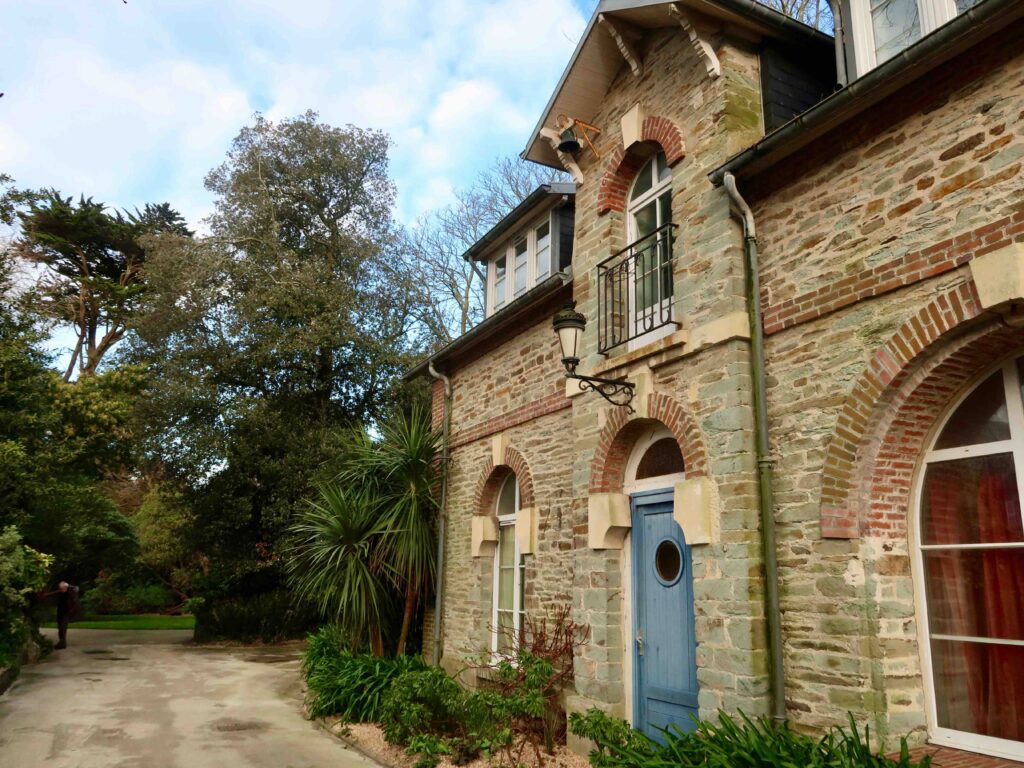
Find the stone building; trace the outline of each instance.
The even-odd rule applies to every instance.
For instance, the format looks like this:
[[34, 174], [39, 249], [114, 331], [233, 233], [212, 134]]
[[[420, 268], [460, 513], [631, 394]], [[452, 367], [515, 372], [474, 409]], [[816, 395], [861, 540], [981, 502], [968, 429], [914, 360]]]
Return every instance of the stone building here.
[[[845, 0], [835, 3], [835, 40], [747, 0], [602, 0], [527, 145], [525, 158], [570, 172], [576, 183], [539, 188], [466, 255], [487, 270], [487, 319], [412, 372], [434, 377], [435, 422], [449, 425], [441, 614], [427, 617], [428, 648], [452, 671], [482, 654], [503, 652], [524, 619], [566, 604], [591, 633], [577, 657], [569, 710], [599, 706], [645, 728], [737, 710], [787, 719], [800, 730], [820, 731], [853, 715], [889, 747], [901, 737], [1024, 761], [1024, 535], [1018, 489], [1024, 486], [1024, 5], [1016, 0]], [[570, 299], [586, 320], [575, 375], [625, 383], [610, 400], [567, 373], [551, 319]]]

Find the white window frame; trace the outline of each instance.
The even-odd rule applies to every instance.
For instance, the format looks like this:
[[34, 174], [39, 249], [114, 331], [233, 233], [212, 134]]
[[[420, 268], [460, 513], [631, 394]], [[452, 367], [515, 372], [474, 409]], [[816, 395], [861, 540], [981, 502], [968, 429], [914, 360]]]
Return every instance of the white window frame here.
[[[652, 187], [635, 200], [630, 199], [640, 176], [639, 172], [631, 183], [627, 197], [626, 220], [627, 243], [634, 243], [638, 238], [635, 222], [635, 214], [652, 202], [655, 202], [656, 218], [661, 216], [656, 201], [665, 191], [671, 191], [674, 174], [670, 166], [666, 165], [669, 169], [668, 179], [658, 181], [657, 176], [657, 164], [651, 156], [650, 171], [652, 178]], [[631, 340], [627, 346], [630, 352], [672, 334], [678, 327], [671, 322]], [[662, 297], [660, 302], [663, 309], [667, 304], [670, 320], [674, 320], [674, 284], [673, 295], [667, 298]], [[635, 299], [635, 274], [630, 270], [628, 289]], [[645, 310], [635, 308], [634, 317], [629, 319], [630, 323], [635, 323]], [[644, 160], [644, 167], [647, 167], [648, 160]], [[657, 225], [662, 226], [664, 221]]]
[[[1016, 363], [1019, 353], [990, 368], [980, 376], [955, 400], [930, 434], [928, 445], [933, 445], [949, 421], [974, 390], [997, 370], [1002, 372], [1011, 439], [938, 450], [931, 448], [924, 453], [916, 473], [910, 542], [918, 637], [924, 683], [926, 716], [931, 743], [1017, 760], [1021, 759], [1024, 743], [939, 726], [930, 642], [932, 636], [929, 628], [924, 560], [924, 552], [931, 550], [1012, 549], [1024, 548], [1024, 542], [1001, 544], [926, 545], [922, 543], [921, 519], [923, 510], [924, 477], [928, 466], [933, 463], [958, 459], [1012, 453], [1019, 494], [1024, 492], [1024, 405]], [[970, 640], [975, 638], [940, 635], [940, 639]], [[1024, 645], [1024, 641], [1009, 641], [999, 640], [999, 644]], [[1020, 510], [1024, 517], [1024, 503]]]
[[512, 535], [514, 543], [513, 600], [513, 633], [517, 638], [521, 630], [521, 617], [524, 611], [521, 601], [522, 593], [523, 562], [515, 529], [518, 514], [521, 504], [519, 483], [516, 474], [510, 474], [498, 490], [495, 502], [495, 510], [500, 502], [506, 483], [513, 482], [515, 490], [514, 513], [497, 516], [499, 529], [499, 540], [494, 552], [492, 592], [491, 653], [495, 656], [499, 656], [498, 645], [500, 631], [498, 618], [499, 614], [500, 540], [502, 529], [506, 529], [508, 535]]
[[665, 426], [661, 424], [654, 424], [645, 431], [636, 441], [627, 461], [625, 475], [624, 491], [629, 494], [641, 491], [673, 488], [675, 484], [684, 481], [686, 477], [685, 473], [675, 473], [637, 480], [636, 475], [640, 463], [649, 448], [660, 440], [667, 438], [676, 439], [675, 435]]
[[[492, 256], [487, 263], [487, 317], [492, 315], [538, 284], [537, 256], [537, 230], [547, 223], [549, 242], [549, 269], [542, 279], [546, 280], [559, 271], [554, 261], [555, 218], [552, 214], [552, 209], [532, 221], [528, 226], [518, 229], [506, 242], [504, 248]], [[527, 239], [527, 274], [526, 287], [517, 294], [515, 290], [515, 245], [524, 235]], [[503, 255], [506, 261], [505, 294], [503, 301], [499, 304], [496, 292], [496, 263]]]
[[[876, 51], [871, 13], [871, 0], [850, 0], [851, 20], [857, 76], [862, 76], [877, 66]], [[922, 38], [953, 19], [958, 15], [955, 0], [916, 0], [919, 12], [920, 32]]]

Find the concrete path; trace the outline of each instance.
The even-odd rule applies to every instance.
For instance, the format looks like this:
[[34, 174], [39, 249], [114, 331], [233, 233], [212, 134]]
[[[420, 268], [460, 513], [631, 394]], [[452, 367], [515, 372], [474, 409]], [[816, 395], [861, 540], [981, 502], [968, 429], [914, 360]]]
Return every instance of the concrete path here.
[[191, 646], [189, 631], [130, 631], [76, 630], [72, 625], [69, 648], [25, 669], [6, 695], [0, 696], [0, 766], [14, 768], [262, 768], [377, 768], [374, 764], [302, 718], [298, 650], [295, 646], [220, 649]]

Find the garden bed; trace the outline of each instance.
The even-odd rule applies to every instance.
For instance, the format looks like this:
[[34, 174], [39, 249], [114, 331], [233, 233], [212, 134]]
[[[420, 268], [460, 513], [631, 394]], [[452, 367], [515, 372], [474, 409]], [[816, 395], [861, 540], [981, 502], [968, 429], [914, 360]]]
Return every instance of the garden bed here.
[[[321, 720], [325, 728], [345, 743], [387, 768], [413, 768], [417, 758], [413, 755], [408, 755], [402, 747], [387, 742], [384, 737], [382, 728], [378, 725], [370, 723], [345, 723], [335, 715]], [[564, 745], [559, 745], [553, 755], [544, 755], [544, 768], [591, 768], [587, 759], [572, 752]], [[461, 768], [488, 768], [498, 762], [496, 758], [489, 759], [482, 756], [462, 765]], [[528, 768], [537, 768], [536, 760], [530, 755], [525, 755], [522, 764]], [[442, 759], [437, 768], [459, 768], [446, 757]]]

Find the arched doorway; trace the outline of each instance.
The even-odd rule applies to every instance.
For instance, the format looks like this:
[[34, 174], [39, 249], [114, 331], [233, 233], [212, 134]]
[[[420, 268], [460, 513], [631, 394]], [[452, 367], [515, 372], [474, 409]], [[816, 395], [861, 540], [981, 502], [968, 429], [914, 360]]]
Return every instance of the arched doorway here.
[[632, 651], [630, 658], [633, 726], [656, 738], [660, 737], [659, 729], [674, 724], [685, 731], [694, 726], [690, 715], [698, 714], [695, 623], [693, 597], [692, 552], [674, 515], [674, 484], [685, 478], [685, 465], [678, 443], [666, 426], [655, 423], [646, 427], [636, 442], [626, 466], [625, 488], [630, 498], [632, 521], [627, 550], [626, 574], [630, 584], [627, 613]]
[[913, 560], [922, 658], [928, 702], [928, 718], [932, 741], [1020, 758], [1024, 743], [1024, 524], [1020, 496], [1024, 484], [1024, 358], [1014, 358], [991, 370], [948, 410], [923, 457], [918, 480]]

